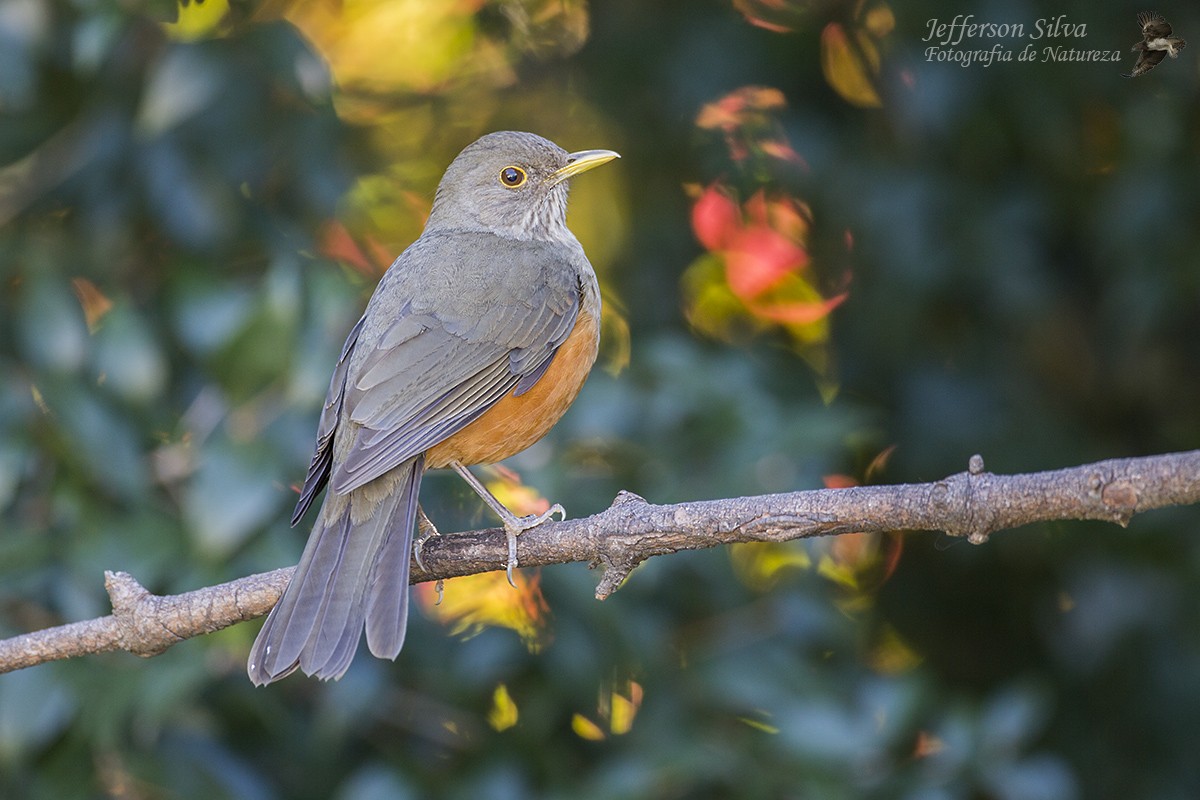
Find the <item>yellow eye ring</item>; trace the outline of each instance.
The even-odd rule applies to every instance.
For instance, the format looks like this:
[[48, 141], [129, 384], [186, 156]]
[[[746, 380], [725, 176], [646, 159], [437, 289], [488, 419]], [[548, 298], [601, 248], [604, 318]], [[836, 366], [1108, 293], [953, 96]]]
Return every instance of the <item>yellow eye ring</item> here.
[[508, 166], [501, 170], [499, 177], [501, 184], [508, 188], [518, 188], [524, 185], [527, 180], [527, 174], [523, 169], [513, 166]]

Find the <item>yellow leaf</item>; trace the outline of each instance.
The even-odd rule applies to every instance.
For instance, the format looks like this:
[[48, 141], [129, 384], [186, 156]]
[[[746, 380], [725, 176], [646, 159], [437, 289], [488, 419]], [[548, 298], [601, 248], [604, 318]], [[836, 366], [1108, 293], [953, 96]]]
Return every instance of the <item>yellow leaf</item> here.
[[549, 509], [550, 502], [534, 488], [524, 484], [516, 472], [502, 465], [492, 465], [487, 469], [497, 477], [485, 481], [487, 489], [512, 512], [518, 516], [543, 513]]
[[737, 720], [750, 727], [765, 733], [774, 735], [779, 733], [779, 728], [762, 721], [753, 719], [746, 717], [739, 717]]
[[855, 590], [859, 587], [858, 575], [853, 566], [841, 563], [828, 556], [823, 556], [820, 561], [818, 567], [818, 573], [824, 577], [848, 589]]
[[785, 572], [810, 569], [812, 563], [809, 554], [800, 542], [775, 543], [765, 542], [763, 543], [742, 543], [733, 545], [730, 552], [735, 572], [745, 584], [758, 588], [767, 589], [774, 585]]
[[629, 365], [631, 352], [631, 336], [629, 323], [620, 305], [613, 302], [611, 298], [606, 297], [602, 309], [602, 329], [601, 344], [603, 369], [615, 378]]
[[602, 729], [595, 723], [580, 714], [576, 713], [572, 719], [572, 730], [581, 738], [591, 741], [600, 741], [605, 740], [606, 736]]
[[691, 325], [702, 333], [727, 342], [741, 338], [763, 327], [746, 313], [745, 305], [731, 291], [725, 277], [724, 259], [720, 255], [706, 254], [695, 261], [686, 269], [681, 279], [685, 315]]
[[821, 33], [821, 58], [824, 75], [830, 86], [849, 102], [860, 107], [881, 107], [882, 103], [873, 82], [880, 70], [880, 55], [874, 40], [862, 30], [855, 31], [852, 38], [840, 23], [829, 23]]
[[489, 627], [503, 627], [516, 631], [530, 652], [539, 652], [549, 638], [547, 626], [549, 608], [540, 589], [540, 577], [536, 572], [515, 571], [516, 590], [509, 586], [504, 572], [494, 572], [456, 578], [445, 582], [443, 600], [438, 604], [436, 591], [432, 584], [421, 584], [417, 591], [417, 598], [426, 614], [439, 622], [449, 625], [453, 634], [469, 638]]
[[488, 722], [495, 731], [502, 731], [517, 725], [519, 715], [517, 706], [513, 700], [505, 684], [501, 683], [496, 688], [493, 694], [493, 705], [488, 714]]
[[631, 681], [629, 687], [629, 697], [627, 697], [615, 691], [611, 695], [610, 729], [614, 735], [622, 735], [630, 731], [642, 701], [643, 691], [641, 685]]
[[473, 0], [455, 0], [433, 4], [424, 0], [298, 0], [286, 6], [286, 17], [312, 41], [330, 65], [339, 85], [379, 93], [432, 91], [463, 68], [476, 45], [475, 13], [479, 4]]
[[889, 6], [882, 3], [871, 8], [865, 15], [862, 26], [876, 39], [881, 39], [891, 33], [895, 26], [895, 17]]
[[872, 666], [878, 672], [892, 675], [910, 671], [919, 665], [923, 659], [917, 652], [904, 641], [896, 630], [890, 626], [884, 626], [878, 642], [874, 647], [869, 659]]
[[176, 23], [164, 23], [169, 38], [179, 41], [189, 42], [218, 35], [221, 29], [221, 25], [230, 10], [229, 0], [178, 0], [177, 8], [178, 14]]

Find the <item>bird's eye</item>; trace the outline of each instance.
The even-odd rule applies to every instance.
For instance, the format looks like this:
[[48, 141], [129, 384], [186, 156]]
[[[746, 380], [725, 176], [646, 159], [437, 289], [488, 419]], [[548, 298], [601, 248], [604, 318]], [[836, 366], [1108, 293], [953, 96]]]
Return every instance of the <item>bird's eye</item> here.
[[525, 184], [527, 180], [527, 174], [523, 169], [513, 166], [508, 166], [501, 170], [500, 175], [500, 180], [503, 185], [509, 188], [517, 188]]

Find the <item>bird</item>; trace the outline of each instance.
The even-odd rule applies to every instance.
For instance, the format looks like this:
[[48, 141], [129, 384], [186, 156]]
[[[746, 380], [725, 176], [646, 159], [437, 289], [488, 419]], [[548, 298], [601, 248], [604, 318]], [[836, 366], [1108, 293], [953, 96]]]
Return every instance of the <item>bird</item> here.
[[1150, 71], [1160, 63], [1167, 54], [1176, 59], [1179, 53], [1187, 44], [1181, 37], [1173, 37], [1171, 27], [1162, 16], [1154, 12], [1140, 12], [1137, 17], [1143, 39], [1135, 44], [1131, 50], [1140, 52], [1131, 74], [1130, 72], [1123, 77], [1137, 77]]
[[508, 458], [542, 438], [575, 399], [595, 361], [599, 347], [601, 301], [596, 275], [566, 220], [569, 179], [619, 157], [611, 149], [570, 152], [542, 137], [528, 132], [502, 131], [481, 136], [452, 160], [439, 183], [424, 230], [384, 273], [338, 356], [318, 425], [315, 452], [291, 520], [296, 526], [324, 487], [329, 487], [297, 568], [250, 649], [246, 670], [254, 685], [267, 685], [297, 670], [320, 679], [339, 679], [349, 667], [364, 634], [372, 655], [395, 660], [405, 639], [410, 563], [422, 475], [428, 469], [452, 467], [503, 521], [509, 547], [508, 576], [516, 563], [516, 535], [564, 511], [557, 504], [543, 514], [517, 518], [467, 468]]

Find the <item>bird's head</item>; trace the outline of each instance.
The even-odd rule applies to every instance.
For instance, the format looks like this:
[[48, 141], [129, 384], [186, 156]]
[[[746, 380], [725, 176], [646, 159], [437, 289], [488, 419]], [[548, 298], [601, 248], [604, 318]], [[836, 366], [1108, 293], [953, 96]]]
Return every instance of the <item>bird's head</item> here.
[[570, 153], [547, 139], [531, 133], [503, 131], [485, 135], [466, 147], [449, 166], [439, 185], [426, 230], [481, 230], [516, 239], [553, 239], [567, 235], [565, 222], [568, 179], [620, 156], [610, 150], [592, 150]]

